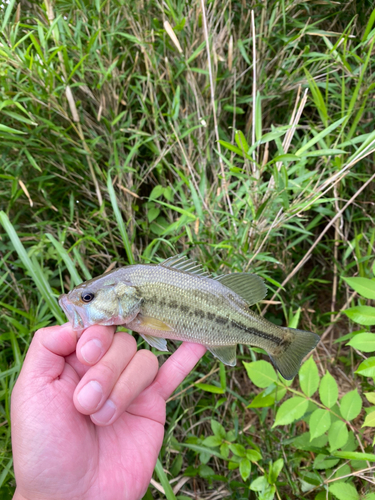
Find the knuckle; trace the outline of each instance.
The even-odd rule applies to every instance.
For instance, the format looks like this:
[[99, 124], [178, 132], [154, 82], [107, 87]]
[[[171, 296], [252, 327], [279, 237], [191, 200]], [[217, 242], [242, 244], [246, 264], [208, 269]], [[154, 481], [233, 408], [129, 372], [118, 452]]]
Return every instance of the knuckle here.
[[137, 343], [135, 339], [132, 335], [122, 332], [118, 332], [121, 334], [116, 334], [115, 338], [117, 335], [119, 340], [119, 341], [124, 344], [125, 347], [126, 345], [126, 349], [132, 351], [133, 353], [136, 352], [137, 348]]

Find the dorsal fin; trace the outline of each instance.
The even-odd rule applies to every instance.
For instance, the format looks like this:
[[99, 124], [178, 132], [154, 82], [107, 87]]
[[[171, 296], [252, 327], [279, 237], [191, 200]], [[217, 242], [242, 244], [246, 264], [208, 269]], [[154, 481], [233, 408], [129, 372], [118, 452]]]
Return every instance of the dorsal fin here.
[[193, 260], [181, 255], [177, 255], [169, 258], [159, 264], [161, 266], [173, 268], [182, 271], [199, 276], [206, 277], [210, 277], [210, 273], [204, 270], [202, 265]]
[[213, 278], [229, 288], [244, 299], [247, 303], [250, 306], [262, 300], [267, 294], [267, 289], [262, 279], [258, 276], [254, 274], [244, 273], [231, 273], [233, 274], [223, 275]]

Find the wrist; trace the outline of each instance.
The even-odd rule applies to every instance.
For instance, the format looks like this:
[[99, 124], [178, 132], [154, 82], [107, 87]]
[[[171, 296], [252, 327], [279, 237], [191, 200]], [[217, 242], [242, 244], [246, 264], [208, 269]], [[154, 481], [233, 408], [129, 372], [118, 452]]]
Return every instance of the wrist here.
[[14, 494], [13, 499], [14, 500], [27, 500], [26, 497], [22, 496], [18, 489], [19, 488], [17, 488]]

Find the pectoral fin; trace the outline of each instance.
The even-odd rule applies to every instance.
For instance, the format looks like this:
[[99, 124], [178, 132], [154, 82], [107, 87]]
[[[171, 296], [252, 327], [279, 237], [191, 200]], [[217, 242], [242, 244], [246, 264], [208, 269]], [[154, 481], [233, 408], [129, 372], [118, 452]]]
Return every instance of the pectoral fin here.
[[151, 317], [140, 315], [139, 314], [136, 318], [139, 325], [150, 328], [151, 329], [161, 331], [174, 331], [171, 327], [160, 320]]
[[209, 351], [216, 357], [226, 365], [233, 366], [237, 365], [236, 364], [236, 345], [231, 345], [227, 346], [206, 346]]
[[168, 351], [166, 339], [161, 338], [148, 335], [140, 333], [140, 334], [145, 341], [150, 345], [161, 351]]

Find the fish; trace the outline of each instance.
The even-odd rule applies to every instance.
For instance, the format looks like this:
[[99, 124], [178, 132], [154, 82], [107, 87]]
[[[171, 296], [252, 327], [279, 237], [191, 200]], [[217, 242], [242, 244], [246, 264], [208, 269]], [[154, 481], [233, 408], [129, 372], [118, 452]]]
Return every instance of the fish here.
[[265, 349], [275, 367], [285, 379], [290, 380], [297, 374], [303, 358], [315, 348], [320, 338], [317, 334], [292, 328], [278, 326], [252, 311], [250, 307], [266, 297], [267, 289], [263, 280], [254, 273], [231, 273], [212, 277], [198, 262], [178, 254], [158, 264], [137, 264], [121, 267], [78, 285], [68, 293], [60, 296], [59, 303], [74, 329], [81, 330], [93, 325], [121, 325], [140, 334], [146, 342], [160, 351], [168, 351], [166, 339], [203, 344], [212, 354], [226, 365], [235, 367], [237, 343]]

